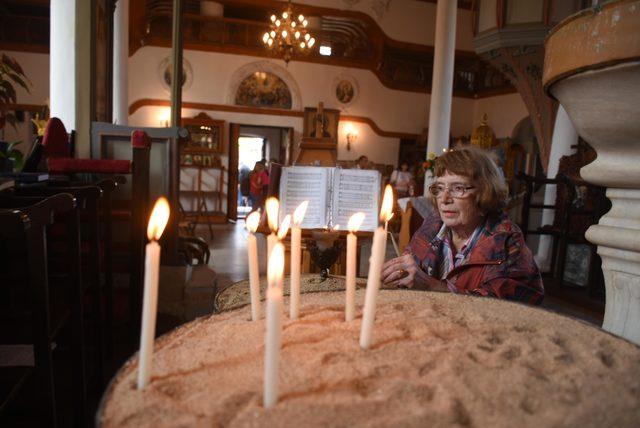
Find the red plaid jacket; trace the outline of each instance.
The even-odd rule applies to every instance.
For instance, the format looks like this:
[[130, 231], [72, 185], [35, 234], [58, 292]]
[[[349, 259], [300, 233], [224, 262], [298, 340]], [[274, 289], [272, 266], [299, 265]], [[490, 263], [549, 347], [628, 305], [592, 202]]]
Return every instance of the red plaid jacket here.
[[[540, 304], [544, 296], [544, 289], [540, 274], [531, 252], [526, 245], [521, 230], [509, 220], [505, 213], [499, 216], [487, 219], [484, 230], [472, 250], [466, 261], [461, 265], [452, 269], [445, 279], [461, 293], [482, 295], [519, 301], [532, 304]], [[406, 251], [413, 255], [419, 267], [429, 275], [437, 277], [443, 242], [435, 238], [443, 224], [437, 213], [425, 219], [422, 225], [414, 234]]]

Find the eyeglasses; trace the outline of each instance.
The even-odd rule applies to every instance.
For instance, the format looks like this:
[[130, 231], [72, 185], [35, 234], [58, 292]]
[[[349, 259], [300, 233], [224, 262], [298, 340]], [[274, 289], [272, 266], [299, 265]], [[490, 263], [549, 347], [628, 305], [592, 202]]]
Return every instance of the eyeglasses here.
[[449, 186], [443, 184], [435, 183], [429, 186], [429, 191], [433, 196], [438, 197], [444, 194], [445, 190], [448, 190], [450, 195], [454, 198], [462, 198], [466, 194], [468, 190], [476, 188], [473, 186], [469, 186], [462, 183], [454, 183]]

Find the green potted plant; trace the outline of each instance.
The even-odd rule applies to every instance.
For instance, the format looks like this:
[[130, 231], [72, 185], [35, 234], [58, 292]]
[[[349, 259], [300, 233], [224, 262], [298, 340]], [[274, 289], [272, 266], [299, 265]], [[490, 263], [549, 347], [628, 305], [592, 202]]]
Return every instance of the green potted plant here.
[[21, 151], [14, 147], [22, 143], [19, 141], [8, 143], [0, 140], [0, 172], [6, 172], [21, 171], [23, 164], [23, 155]]
[[[11, 106], [17, 102], [17, 97], [16, 86], [21, 87], [29, 92], [31, 83], [25, 74], [22, 68], [15, 59], [3, 53], [0, 57], [0, 130], [2, 130], [7, 122], [15, 129], [16, 123], [16, 118]], [[23, 156], [21, 152], [14, 147], [21, 142], [6, 143], [8, 142], [0, 142], [0, 171], [9, 171], [18, 170], [22, 167]]]

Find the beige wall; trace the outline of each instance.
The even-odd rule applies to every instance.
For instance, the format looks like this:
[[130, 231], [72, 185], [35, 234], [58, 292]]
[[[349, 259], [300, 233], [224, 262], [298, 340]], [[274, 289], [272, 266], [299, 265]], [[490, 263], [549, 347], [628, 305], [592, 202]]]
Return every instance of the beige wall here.
[[497, 138], [501, 138], [510, 137], [513, 130], [520, 120], [530, 115], [529, 114], [521, 97], [518, 93], [480, 99], [475, 102], [472, 127], [474, 128], [479, 125], [485, 112], [488, 116], [488, 123], [493, 129]]
[[[370, 71], [307, 63], [291, 62], [286, 69], [300, 88], [301, 106], [315, 106], [320, 101], [324, 101], [326, 108], [339, 108], [339, 104], [332, 95], [333, 80], [339, 75], [346, 74], [354, 77], [359, 85], [359, 95], [353, 104], [343, 110], [343, 114], [370, 117], [382, 130], [420, 134], [428, 122], [429, 95], [395, 90], [384, 87]], [[185, 56], [194, 70], [191, 86], [183, 92], [183, 101], [189, 101], [218, 104], [226, 104], [230, 82], [235, 71], [246, 64], [264, 60], [254, 57], [194, 51], [186, 51]], [[517, 122], [527, 115], [526, 109], [517, 93], [478, 100], [458, 98], [453, 98], [451, 132], [454, 137], [470, 134], [485, 112], [489, 115], [489, 123], [494, 129], [498, 137], [508, 136]], [[130, 59], [129, 99], [131, 103], [144, 98], [169, 100], [169, 92], [162, 85], [158, 70], [159, 63], [171, 53], [168, 48], [146, 47], [137, 51]], [[339, 142], [338, 155], [340, 159], [354, 159], [364, 154], [377, 163], [394, 163], [397, 157], [399, 139], [379, 136], [367, 124], [357, 123], [351, 124], [359, 131], [359, 138], [352, 146], [351, 152], [346, 150], [345, 122], [341, 122], [339, 128]], [[49, 77], [48, 55], [16, 52], [8, 52], [22, 65], [33, 86], [31, 93], [20, 91], [17, 97], [20, 103], [45, 104], [49, 91]], [[302, 132], [302, 118], [209, 111], [209, 115], [217, 119], [243, 124], [293, 127], [295, 131], [294, 140], [298, 142]], [[129, 120], [132, 125], [147, 126], [161, 126], [161, 118], [167, 113], [167, 108], [157, 107], [145, 107], [134, 113]], [[184, 116], [194, 116], [201, 111], [184, 109]], [[276, 65], [283, 66], [283, 61], [271, 61]], [[8, 140], [13, 131], [7, 130]]]

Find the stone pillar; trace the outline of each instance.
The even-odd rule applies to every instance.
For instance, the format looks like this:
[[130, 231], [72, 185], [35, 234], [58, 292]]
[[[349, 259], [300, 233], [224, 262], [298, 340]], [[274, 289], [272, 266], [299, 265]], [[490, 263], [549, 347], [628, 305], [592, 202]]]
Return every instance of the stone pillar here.
[[75, 78], [76, 74], [75, 53], [76, 35], [75, 28], [76, 0], [51, 0], [50, 7], [50, 95], [50, 116], [60, 118], [68, 130], [76, 129], [76, 121]]
[[612, 202], [612, 209], [587, 231], [586, 238], [598, 246], [598, 253], [601, 257], [606, 289], [606, 303], [603, 328], [640, 345], [640, 167], [640, 105], [636, 97], [640, 90], [640, 44], [636, 43], [640, 36], [640, 0], [607, 2], [603, 6], [584, 11], [564, 21], [548, 35], [546, 46], [543, 81], [546, 90], [562, 104], [579, 133], [597, 152], [597, 159], [581, 169], [581, 175], [587, 181], [607, 187], [607, 196]]
[[[457, 9], [457, 0], [438, 0], [436, 16], [435, 39], [433, 74], [430, 103], [427, 151], [441, 154], [443, 150], [448, 147], [450, 130], [454, 64]], [[430, 183], [425, 179], [425, 194]]]
[[[557, 112], [550, 151], [550, 156], [547, 171], [547, 178], [555, 178], [558, 172], [560, 157], [572, 154], [575, 150], [570, 147], [578, 143], [578, 135], [569, 117], [561, 105]], [[553, 240], [551, 236], [541, 235], [536, 256], [536, 260], [543, 271], [548, 270], [549, 266]], [[556, 197], [556, 186], [549, 185], [545, 187], [544, 205], [554, 205]], [[555, 210], [543, 210], [541, 225], [553, 224]]]
[[183, 49], [182, 28], [183, 0], [173, 0], [172, 42], [172, 70], [171, 93], [171, 127], [176, 127], [181, 126], [182, 85], [183, 63]]
[[129, 0], [118, 0], [116, 4], [116, 8], [114, 16], [114, 41], [113, 64], [113, 122], [119, 125], [128, 125], [128, 70], [129, 48]]

